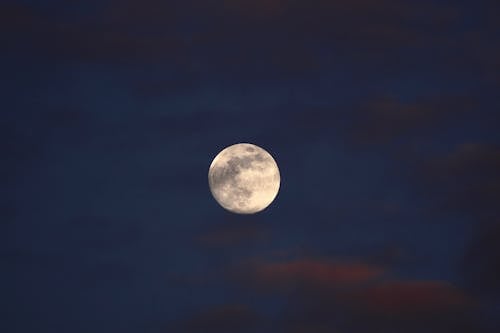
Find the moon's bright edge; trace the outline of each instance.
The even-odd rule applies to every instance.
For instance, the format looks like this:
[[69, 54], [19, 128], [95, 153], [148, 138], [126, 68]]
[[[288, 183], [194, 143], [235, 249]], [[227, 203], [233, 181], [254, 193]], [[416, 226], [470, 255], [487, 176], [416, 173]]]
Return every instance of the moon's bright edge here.
[[224, 208], [232, 212], [242, 214], [252, 214], [263, 210], [271, 204], [277, 195], [280, 187], [280, 173], [276, 162], [270, 154], [262, 148], [252, 144], [246, 143], [240, 143], [228, 147], [223, 150], [215, 157], [210, 166], [208, 177], [210, 190], [216, 201]]

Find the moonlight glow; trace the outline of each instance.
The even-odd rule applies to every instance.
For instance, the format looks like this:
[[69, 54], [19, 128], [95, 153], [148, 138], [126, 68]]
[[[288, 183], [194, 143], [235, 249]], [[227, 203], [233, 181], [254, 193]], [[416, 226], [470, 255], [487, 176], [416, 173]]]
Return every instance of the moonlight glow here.
[[255, 145], [246, 143], [240, 143], [228, 147], [221, 151], [214, 159], [209, 169], [208, 179], [211, 192], [215, 199], [221, 206], [230, 211], [241, 214], [252, 214], [263, 210], [274, 200], [279, 190], [280, 184], [280, 175], [278, 167], [272, 156], [265, 150]]

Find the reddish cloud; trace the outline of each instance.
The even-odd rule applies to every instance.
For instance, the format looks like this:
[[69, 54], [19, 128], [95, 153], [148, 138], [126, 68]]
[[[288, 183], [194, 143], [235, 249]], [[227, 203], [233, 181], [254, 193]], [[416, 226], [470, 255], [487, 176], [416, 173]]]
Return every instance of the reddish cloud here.
[[260, 263], [254, 266], [254, 278], [260, 284], [266, 286], [288, 286], [298, 284], [305, 284], [319, 287], [336, 288], [357, 285], [376, 279], [384, 274], [384, 270], [380, 267], [372, 266], [360, 263], [349, 263], [331, 262], [324, 260], [301, 259], [296, 261], [269, 263]]
[[386, 332], [390, 333], [409, 332], [415, 333], [424, 331], [431, 332], [450, 331], [457, 332], [456, 328], [469, 325], [474, 325], [474, 310], [469, 299], [458, 289], [446, 282], [438, 281], [401, 281], [397, 280], [390, 282], [374, 282], [364, 286], [357, 286], [344, 290], [333, 290], [326, 288], [302, 289], [297, 293], [288, 295], [287, 304], [282, 322], [292, 333], [295, 329], [299, 332], [305, 331], [309, 328], [317, 329], [321, 332], [335, 331], [341, 328], [351, 332]]
[[[183, 321], [180, 332], [254, 332], [267, 327], [270, 331], [289, 332], [334, 332], [338, 330], [356, 332], [369, 332], [378, 331], [392, 333], [407, 332], [416, 333], [425, 330], [430, 332], [451, 331], [461, 332], [462, 327], [478, 327], [474, 317], [474, 303], [459, 289], [444, 281], [422, 280], [387, 280], [382, 277], [387, 276], [386, 271], [379, 267], [359, 262], [345, 262], [309, 258], [275, 262], [257, 261], [237, 271], [247, 280], [243, 280], [245, 288], [254, 284], [266, 293], [266, 297], [277, 297], [276, 300], [285, 301], [282, 307], [278, 309], [278, 317], [269, 317], [264, 314], [259, 314], [243, 305], [232, 305], [212, 308], [201, 312]], [[275, 291], [285, 291], [285, 294], [274, 294]]]
[[356, 291], [349, 295], [350, 300], [356, 307], [360, 307], [373, 314], [388, 315], [407, 315], [433, 313], [445, 312], [451, 310], [462, 309], [471, 303], [462, 292], [448, 283], [439, 281], [389, 281], [367, 287]]
[[[359, 263], [345, 263], [306, 259], [293, 261], [273, 263], [262, 263], [255, 265], [253, 278], [258, 284], [275, 287], [300, 284], [308, 286], [303, 291], [316, 295], [316, 291], [322, 290], [331, 301], [335, 298], [343, 304], [362, 308], [372, 313], [389, 314], [404, 314], [420, 312], [437, 312], [457, 308], [462, 308], [470, 303], [469, 299], [458, 289], [446, 282], [425, 280], [419, 281], [408, 281], [398, 280], [388, 281], [379, 279], [386, 273], [384, 269], [376, 266]], [[350, 287], [343, 291], [342, 287]], [[306, 294], [300, 298], [308, 298]]]

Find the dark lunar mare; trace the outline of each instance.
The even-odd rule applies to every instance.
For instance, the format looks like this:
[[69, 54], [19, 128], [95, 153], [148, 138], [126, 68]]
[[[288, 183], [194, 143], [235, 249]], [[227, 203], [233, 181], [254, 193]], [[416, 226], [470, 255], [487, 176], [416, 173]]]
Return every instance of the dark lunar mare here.
[[257, 161], [261, 162], [265, 160], [263, 154], [259, 152], [249, 156], [238, 157], [240, 156], [234, 156], [228, 161], [226, 166], [213, 168], [211, 172], [210, 183], [210, 187], [217, 193], [223, 186], [227, 184], [230, 186], [231, 190], [229, 193], [231, 201], [236, 203], [238, 207], [244, 207], [248, 198], [252, 195], [253, 192], [241, 186], [237, 181], [237, 176], [240, 172], [241, 169], [251, 169], [253, 162]]

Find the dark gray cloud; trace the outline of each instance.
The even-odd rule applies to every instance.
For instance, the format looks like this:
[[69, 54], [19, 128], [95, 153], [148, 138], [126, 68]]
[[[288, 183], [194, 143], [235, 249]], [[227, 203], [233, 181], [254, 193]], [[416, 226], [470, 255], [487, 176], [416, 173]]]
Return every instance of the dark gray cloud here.
[[473, 239], [469, 242], [465, 252], [461, 267], [463, 271], [463, 275], [468, 288], [485, 299], [490, 300], [497, 299], [500, 294], [500, 283], [498, 278], [500, 275], [500, 222], [497, 216], [495, 221], [487, 225], [480, 228]]
[[359, 106], [356, 113], [351, 134], [355, 142], [366, 144], [384, 144], [399, 140], [423, 135], [453, 126], [462, 120], [467, 113], [472, 113], [478, 104], [475, 99], [460, 95], [458, 96], [436, 96], [419, 98], [411, 102], [403, 102], [390, 97], [375, 98]]
[[187, 332], [191, 333], [200, 332], [228, 333], [239, 332], [255, 332], [259, 324], [260, 316], [253, 310], [246, 305], [238, 304], [227, 304], [220, 306], [216, 306], [200, 311], [192, 316], [187, 318], [179, 324], [179, 328], [174, 330], [177, 332]]
[[495, 145], [467, 143], [456, 147], [451, 151], [425, 160], [420, 166], [419, 177], [425, 196], [434, 201], [436, 207], [452, 212], [466, 213], [477, 221], [484, 221], [495, 220], [499, 213], [497, 202], [500, 197], [500, 176], [497, 171], [500, 167], [500, 149]]
[[[406, 66], [400, 52], [430, 52], [440, 48], [441, 44], [453, 45], [458, 37], [448, 40], [450, 31], [460, 23], [465, 14], [461, 6], [427, 3], [416, 6], [410, 2], [387, 0], [374, 5], [369, 1], [302, 2], [290, 1], [277, 2], [273, 5], [261, 3], [252, 4], [242, 1], [230, 4], [225, 1], [202, 2], [190, 1], [175, 5], [157, 1], [133, 1], [121, 2], [109, 1], [93, 10], [82, 10], [83, 15], [75, 15], [75, 11], [68, 11], [66, 15], [75, 19], [69, 20], [49, 16], [48, 11], [25, 6], [4, 4], [7, 19], [3, 20], [4, 30], [9, 32], [8, 46], [14, 51], [36, 51], [47, 60], [52, 59], [113, 64], [165, 64], [184, 73], [215, 73], [244, 75], [248, 77], [302, 77], [309, 75], [317, 76], [323, 71], [337, 68], [337, 64], [362, 64], [375, 63], [386, 69]], [[458, 40], [458, 48], [465, 44]]]

